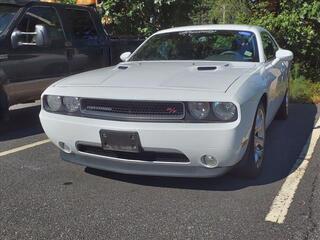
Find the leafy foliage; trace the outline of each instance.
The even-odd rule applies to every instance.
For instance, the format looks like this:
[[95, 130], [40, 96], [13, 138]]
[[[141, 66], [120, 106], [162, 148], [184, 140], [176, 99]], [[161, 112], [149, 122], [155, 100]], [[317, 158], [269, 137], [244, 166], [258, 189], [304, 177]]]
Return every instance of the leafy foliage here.
[[106, 14], [110, 20], [110, 33], [117, 35], [130, 35], [147, 36], [160, 29], [172, 27], [173, 26], [186, 25], [191, 23], [190, 14], [196, 1], [190, 0], [104, 0], [103, 6], [106, 11]]
[[279, 13], [267, 11], [267, 1], [263, 1], [259, 3], [250, 3], [250, 14], [243, 14], [238, 20], [238, 22], [262, 26], [269, 30], [274, 35], [281, 47], [292, 50], [295, 55], [295, 62], [300, 63], [300, 74], [305, 76], [308, 78], [319, 81], [320, 69], [320, 1], [316, 0], [280, 0], [280, 8], [278, 12]]
[[291, 101], [295, 102], [304, 103], [320, 103], [320, 93], [319, 95], [320, 89], [320, 83], [318, 82], [313, 82], [309, 80], [307, 80], [303, 77], [301, 75], [298, 79], [294, 79], [290, 84], [291, 91], [290, 93], [290, 97]]
[[203, 0], [198, 3], [195, 9], [193, 17], [193, 22], [197, 24], [222, 23], [234, 23], [239, 15], [243, 13], [247, 13], [248, 9], [246, 0]]

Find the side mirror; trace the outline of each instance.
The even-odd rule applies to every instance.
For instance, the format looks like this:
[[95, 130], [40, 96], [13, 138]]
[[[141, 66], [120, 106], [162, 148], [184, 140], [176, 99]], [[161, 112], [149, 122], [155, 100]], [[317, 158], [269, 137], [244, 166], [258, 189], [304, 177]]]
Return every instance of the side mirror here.
[[124, 62], [126, 62], [130, 56], [131, 54], [131, 52], [125, 52], [120, 55], [120, 59]]
[[11, 37], [11, 42], [12, 46], [14, 49], [18, 47], [19, 45], [19, 37], [21, 36], [21, 32], [19, 30], [15, 29], [12, 34]]
[[36, 42], [36, 46], [48, 46], [49, 44], [49, 37], [47, 29], [44, 25], [37, 25], [35, 26]]
[[[11, 41], [13, 49], [14, 48], [16, 48], [20, 46], [48, 46], [49, 44], [49, 39], [48, 32], [46, 27], [42, 25], [36, 25], [35, 28], [35, 32], [22, 32], [16, 29], [13, 32], [11, 36]], [[20, 37], [22, 36], [26, 36], [29, 35], [33, 38], [33, 41], [31, 42], [24, 42], [20, 41]]]
[[279, 49], [276, 53], [276, 58], [273, 60], [272, 65], [273, 66], [277, 64], [278, 62], [283, 61], [289, 61], [293, 60], [293, 53], [291, 51], [283, 49]]
[[293, 60], [293, 53], [291, 51], [282, 49], [279, 49], [276, 53], [276, 58], [282, 61], [289, 61]]

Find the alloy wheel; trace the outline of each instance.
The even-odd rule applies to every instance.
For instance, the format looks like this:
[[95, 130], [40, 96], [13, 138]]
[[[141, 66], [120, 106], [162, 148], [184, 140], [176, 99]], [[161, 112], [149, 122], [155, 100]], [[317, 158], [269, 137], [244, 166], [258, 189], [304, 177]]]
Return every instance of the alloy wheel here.
[[254, 132], [254, 160], [257, 168], [260, 168], [262, 164], [264, 154], [265, 136], [265, 117], [264, 112], [262, 108], [259, 108], [256, 116]]

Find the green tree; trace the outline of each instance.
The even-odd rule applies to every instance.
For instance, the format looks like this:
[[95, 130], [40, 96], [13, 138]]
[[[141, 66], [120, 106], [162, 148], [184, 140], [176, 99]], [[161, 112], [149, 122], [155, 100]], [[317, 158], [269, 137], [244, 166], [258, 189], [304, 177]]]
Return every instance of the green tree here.
[[193, 16], [193, 22], [196, 24], [220, 23], [234, 23], [238, 17], [238, 16], [248, 12], [248, 4], [246, 0], [201, 0], [195, 8]]
[[320, 73], [320, 1], [316, 0], [281, 0], [278, 11], [270, 10], [268, 1], [261, 1], [258, 3], [250, 3], [250, 14], [243, 14], [238, 20], [239, 23], [244, 23], [262, 26], [269, 30], [274, 35], [281, 47], [289, 49], [293, 51], [295, 56], [295, 62], [300, 64], [301, 70], [301, 74], [311, 79], [320, 81], [319, 79]]
[[192, 23], [190, 14], [192, 11], [193, 7], [197, 1], [191, 0], [104, 0], [103, 6], [106, 11], [106, 15], [110, 20], [110, 30], [113, 35], [132, 35], [147, 36], [160, 29], [176, 26], [186, 25]]

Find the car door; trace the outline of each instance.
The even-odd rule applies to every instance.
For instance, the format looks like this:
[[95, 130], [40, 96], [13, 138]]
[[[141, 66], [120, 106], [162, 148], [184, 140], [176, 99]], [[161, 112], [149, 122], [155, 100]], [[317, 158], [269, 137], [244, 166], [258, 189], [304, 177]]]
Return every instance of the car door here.
[[68, 8], [63, 12], [65, 12], [64, 16], [68, 24], [68, 33], [70, 36], [71, 42], [69, 42], [67, 51], [70, 65], [70, 70], [73, 74], [90, 70], [100, 68], [106, 66], [107, 62], [107, 58], [106, 37], [100, 30], [95, 22], [89, 9], [81, 8]]
[[277, 112], [277, 111], [280, 106], [283, 99], [283, 90], [285, 87], [285, 83], [283, 75], [284, 71], [284, 67], [283, 62], [279, 61], [280, 62], [273, 62], [276, 58], [276, 52], [279, 48], [277, 44], [268, 32], [262, 32], [261, 35], [265, 59], [265, 66], [263, 74], [263, 79], [267, 82], [268, 88], [268, 108], [267, 123], [271, 122]]
[[[58, 15], [54, 7], [48, 6], [33, 6], [28, 8], [19, 20], [12, 34], [19, 32], [24, 34], [19, 34], [18, 39], [18, 44], [15, 46], [9, 36], [10, 47], [8, 53], [8, 60], [2, 65], [9, 82], [5, 87], [11, 104], [38, 99], [45, 88], [53, 82], [65, 76], [69, 73], [69, 69], [68, 62], [65, 51], [65, 38], [63, 29]], [[48, 40], [46, 45], [39, 46], [36, 41], [35, 30], [39, 25], [45, 28], [48, 36]]]

